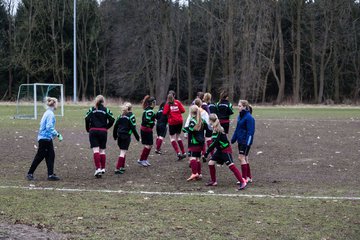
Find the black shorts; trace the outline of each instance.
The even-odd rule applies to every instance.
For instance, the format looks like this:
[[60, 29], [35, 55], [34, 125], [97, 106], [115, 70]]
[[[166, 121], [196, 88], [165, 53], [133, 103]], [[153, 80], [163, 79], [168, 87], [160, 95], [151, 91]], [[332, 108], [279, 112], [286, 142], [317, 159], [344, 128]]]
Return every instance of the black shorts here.
[[248, 156], [251, 146], [246, 145], [242, 144], [238, 144], [238, 146], [239, 154], [243, 155]]
[[106, 149], [107, 137], [107, 132], [105, 131], [94, 130], [90, 130], [89, 135], [90, 146], [91, 148], [98, 147], [101, 149]]
[[201, 150], [200, 152], [196, 151], [189, 151], [188, 154], [189, 158], [190, 157], [200, 158], [201, 156]]
[[122, 134], [118, 136], [117, 143], [120, 149], [123, 150], [128, 150], [131, 140], [131, 135], [126, 134]]
[[146, 132], [141, 130], [140, 132], [141, 134], [141, 141], [143, 145], [148, 145], [152, 146], [153, 144], [153, 134], [152, 130], [151, 132]]
[[169, 125], [169, 133], [170, 135], [181, 134], [182, 128], [182, 124], [178, 124], [176, 125]]
[[161, 123], [161, 124], [156, 125], [156, 130], [157, 136], [164, 137], [165, 137], [167, 132], [167, 128], [166, 124]]
[[227, 135], [229, 131], [229, 127], [230, 123], [221, 123], [221, 125], [224, 129], [224, 131]]
[[212, 155], [211, 160], [215, 161], [218, 163], [216, 164], [223, 165], [225, 163], [227, 166], [234, 162], [233, 161], [232, 154], [230, 153], [224, 153], [218, 150], [216, 150], [216, 152]]

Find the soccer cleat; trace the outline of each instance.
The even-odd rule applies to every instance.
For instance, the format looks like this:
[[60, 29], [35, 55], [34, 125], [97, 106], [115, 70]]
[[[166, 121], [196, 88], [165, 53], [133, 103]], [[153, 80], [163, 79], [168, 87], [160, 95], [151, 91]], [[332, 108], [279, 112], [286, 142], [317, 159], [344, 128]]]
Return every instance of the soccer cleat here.
[[105, 174], [106, 171], [104, 167], [102, 170], [101, 168], [101, 173], [102, 175]]
[[137, 163], [142, 166], [145, 167], [149, 166], [146, 164], [146, 160], [137, 160]]
[[242, 183], [241, 183], [238, 189], [239, 190], [244, 190], [246, 188], [247, 184], [246, 182]]
[[[248, 183], [248, 179], [243, 178], [243, 181], [246, 183]], [[238, 180], [236, 184], [238, 185], [241, 185], [241, 182], [239, 181]]]
[[192, 174], [187, 180], [188, 181], [196, 180], [198, 178], [199, 174], [197, 172], [196, 174]]
[[203, 176], [201, 175], [203, 174], [199, 174], [197, 178], [197, 180], [201, 180]]
[[247, 178], [247, 183], [252, 183], [253, 182], [252, 178], [248, 177]]
[[115, 175], [122, 174], [123, 174], [123, 171], [119, 170], [121, 169], [117, 169], [114, 171]]
[[48, 177], [49, 182], [50, 181], [56, 181], [60, 180], [60, 178], [54, 174], [50, 175]]
[[101, 178], [102, 174], [102, 171], [99, 167], [98, 170], [97, 168], [94, 174], [95, 177], [97, 178]]
[[149, 166], [151, 166], [150, 162], [148, 160], [144, 160], [146, 165]]
[[160, 155], [163, 154], [161, 150], [157, 150], [156, 148], [155, 153]]
[[33, 174], [27, 174], [26, 178], [27, 178], [28, 181], [32, 181], [36, 179], [34, 178]]
[[184, 154], [179, 153], [177, 154], [178, 160], [179, 161], [183, 159], [186, 158], [186, 155]]
[[215, 181], [216, 182], [212, 181], [210, 181], [206, 183], [206, 186], [217, 186], [217, 182]]

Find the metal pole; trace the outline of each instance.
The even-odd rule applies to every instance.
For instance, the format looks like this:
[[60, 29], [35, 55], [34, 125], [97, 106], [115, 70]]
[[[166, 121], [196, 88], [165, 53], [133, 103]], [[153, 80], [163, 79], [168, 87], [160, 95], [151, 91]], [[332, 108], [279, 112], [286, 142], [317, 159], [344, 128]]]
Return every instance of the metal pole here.
[[73, 64], [73, 82], [74, 80], [73, 87], [73, 102], [76, 103], [77, 101], [77, 73], [76, 56], [77, 56], [76, 51], [76, 14], [76, 0], [74, 0], [74, 4], [73, 23], [73, 43], [74, 47]]

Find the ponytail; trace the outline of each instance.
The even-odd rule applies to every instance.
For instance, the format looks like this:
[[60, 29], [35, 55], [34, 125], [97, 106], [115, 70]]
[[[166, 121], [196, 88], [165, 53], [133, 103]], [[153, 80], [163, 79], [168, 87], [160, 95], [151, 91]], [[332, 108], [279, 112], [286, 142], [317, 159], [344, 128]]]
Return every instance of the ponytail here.
[[218, 133], [224, 133], [224, 130], [220, 123], [220, 122], [216, 114], [210, 114], [209, 117], [209, 122], [210, 120], [213, 124], [212, 123], [213, 131], [214, 131]]
[[167, 100], [169, 104], [173, 104], [175, 99], [173, 94], [171, 93], [169, 93], [167, 97]]
[[105, 99], [103, 95], [100, 95], [96, 96], [95, 100], [95, 104], [94, 104], [96, 109], [98, 109], [101, 104], [103, 105], [105, 101]]
[[142, 101], [142, 105], [143, 109], [145, 109], [149, 106], [151, 106], [154, 102], [156, 105], [156, 99], [153, 97], [148, 96], [150, 95], [146, 95]]
[[49, 107], [55, 107], [55, 106], [57, 103], [57, 99], [52, 97], [47, 97], [46, 100], [46, 105]]
[[142, 101], [142, 106], [144, 110], [148, 105], [148, 101], [150, 98], [149, 94], [148, 96], [147, 94]]
[[201, 129], [202, 125], [202, 120], [200, 111], [198, 106], [194, 105], [193, 104], [190, 108], [190, 111], [191, 115], [195, 115], [196, 125], [194, 126], [194, 130], [199, 131]]

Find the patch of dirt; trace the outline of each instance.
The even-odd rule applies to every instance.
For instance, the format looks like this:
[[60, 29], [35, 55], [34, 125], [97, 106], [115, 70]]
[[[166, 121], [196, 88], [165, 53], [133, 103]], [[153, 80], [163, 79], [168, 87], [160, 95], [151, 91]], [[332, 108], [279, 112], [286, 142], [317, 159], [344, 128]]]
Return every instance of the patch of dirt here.
[[[178, 161], [167, 135], [162, 148], [164, 155], [156, 155], [153, 148], [148, 159], [152, 165], [146, 168], [138, 165], [136, 161], [139, 157], [143, 146], [133, 138], [126, 159], [126, 173], [121, 175], [114, 175], [114, 169], [118, 158], [119, 150], [109, 130], [107, 149], [107, 173], [101, 179], [97, 179], [93, 176], [94, 172], [93, 155], [89, 147], [88, 136], [83, 126], [64, 128], [59, 124], [58, 128], [64, 136], [64, 141], [59, 143], [56, 139], [54, 143], [56, 149], [55, 172], [62, 180], [58, 182], [51, 182], [47, 181], [45, 160], [40, 164], [34, 175], [38, 181], [29, 182], [24, 178], [37, 151], [36, 132], [32, 129], [24, 130], [15, 126], [25, 122], [15, 121], [15, 125], [2, 130], [0, 138], [0, 148], [2, 152], [0, 174], [0, 184], [4, 185], [67, 188], [127, 190], [132, 191], [196, 192], [233, 193], [237, 192], [236, 180], [232, 173], [225, 165], [217, 167], [218, 186], [209, 188], [204, 185], [209, 178], [208, 164], [202, 163], [203, 181], [186, 182], [191, 173], [187, 160]], [[244, 191], [238, 193], [255, 194], [317, 195], [346, 196], [359, 196], [360, 173], [360, 121], [293, 120], [267, 120], [257, 119], [256, 126], [256, 133], [249, 157], [254, 182]], [[36, 239], [59, 239], [64, 236], [25, 225], [11, 225], [1, 224], [0, 239], [26, 239], [31, 239], [28, 234], [37, 234]], [[234, 162], [239, 169], [241, 167], [237, 158], [237, 146], [232, 144]], [[232, 123], [230, 137], [234, 130], [236, 123]]]
[[68, 239], [66, 235], [49, 231], [41, 226], [32, 226], [21, 224], [12, 224], [0, 223], [0, 239], [13, 240], [27, 240], [31, 239], [44, 240], [63, 240]]

